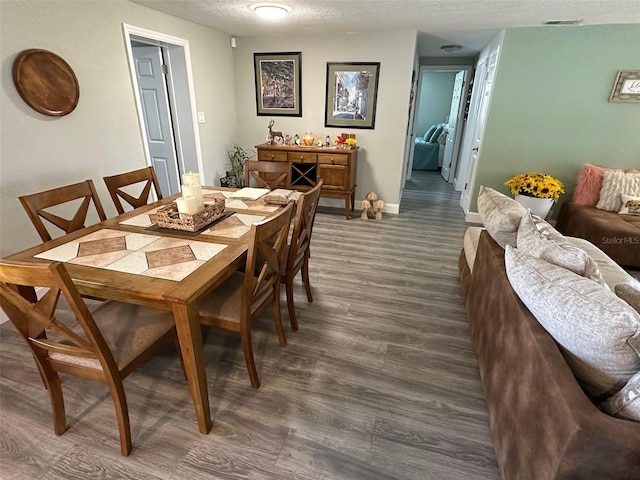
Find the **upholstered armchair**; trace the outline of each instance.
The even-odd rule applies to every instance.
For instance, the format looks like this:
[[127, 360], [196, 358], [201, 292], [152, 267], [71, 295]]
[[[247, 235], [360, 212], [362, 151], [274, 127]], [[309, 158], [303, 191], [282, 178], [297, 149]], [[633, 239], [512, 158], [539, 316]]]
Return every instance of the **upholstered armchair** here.
[[419, 137], [415, 139], [413, 163], [413, 169], [420, 170], [436, 170], [441, 166], [447, 132], [445, 124], [437, 124], [430, 127], [423, 137]]

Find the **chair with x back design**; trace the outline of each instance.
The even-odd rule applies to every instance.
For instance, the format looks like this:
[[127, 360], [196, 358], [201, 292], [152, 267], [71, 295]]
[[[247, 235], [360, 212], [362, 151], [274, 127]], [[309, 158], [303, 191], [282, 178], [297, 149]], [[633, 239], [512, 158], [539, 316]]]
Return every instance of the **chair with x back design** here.
[[260, 384], [253, 354], [251, 331], [251, 326], [271, 304], [278, 338], [281, 346], [287, 345], [281, 320], [280, 303], [280, 280], [293, 207], [290, 203], [277, 214], [251, 227], [251, 236], [244, 273], [236, 272], [211, 294], [199, 303], [201, 323], [240, 333], [246, 363], [253, 388], [259, 388]]
[[253, 180], [257, 187], [264, 188], [275, 189], [287, 184], [287, 180], [289, 173], [289, 167], [287, 162], [273, 162], [249, 160], [245, 162], [245, 186], [250, 187]]
[[[46, 220], [57, 227], [68, 233], [84, 228], [90, 203], [93, 202], [100, 220], [106, 220], [106, 216], [92, 180], [85, 181], [33, 194], [22, 196], [19, 199], [37, 231], [43, 241], [48, 241], [52, 238], [42, 219]], [[81, 198], [81, 203], [73, 216], [70, 220], [46, 210], [52, 207], [72, 202]]]
[[[114, 403], [119, 431], [122, 456], [130, 454], [132, 446], [128, 409], [122, 380], [150, 356], [163, 341], [175, 336], [175, 325], [172, 313], [147, 307], [110, 301], [104, 302], [91, 312], [75, 287], [64, 265], [58, 262], [44, 263], [4, 262], [0, 263], [0, 305], [29, 347], [49, 395], [54, 417], [54, 431], [59, 436], [67, 430], [63, 393], [58, 373], [61, 372], [104, 383], [108, 386]], [[39, 300], [36, 296], [36, 288], [49, 289]]]
[[[124, 210], [121, 199], [125, 201], [134, 208], [140, 207], [148, 203], [152, 185], [153, 186], [158, 200], [163, 198], [158, 179], [154, 167], [144, 168], [120, 174], [102, 177], [105, 183], [118, 213], [123, 214]], [[122, 188], [144, 183], [142, 189], [138, 196], [133, 195], [131, 189], [127, 192]]]
[[280, 281], [285, 283], [288, 312], [292, 329], [297, 331], [298, 327], [294, 304], [293, 289], [293, 280], [299, 271], [302, 271], [302, 280], [304, 284], [308, 303], [313, 301], [310, 285], [309, 274], [309, 264], [311, 235], [323, 182], [321, 178], [314, 188], [300, 196], [297, 202], [293, 230], [289, 244], [285, 267]]

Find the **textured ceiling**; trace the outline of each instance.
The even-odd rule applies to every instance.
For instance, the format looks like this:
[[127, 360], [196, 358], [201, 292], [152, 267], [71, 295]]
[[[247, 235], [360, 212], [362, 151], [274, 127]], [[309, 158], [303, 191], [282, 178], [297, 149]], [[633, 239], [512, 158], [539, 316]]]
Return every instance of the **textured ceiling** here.
[[640, 23], [640, 0], [275, 0], [291, 7], [292, 11], [285, 20], [270, 22], [258, 19], [249, 7], [256, 0], [131, 0], [135, 3], [204, 25], [237, 37], [275, 34], [319, 34], [414, 29], [418, 31], [418, 50], [421, 56], [442, 56], [439, 46], [446, 44], [460, 44], [465, 48], [454, 55], [461, 56], [475, 54], [500, 30], [507, 27], [537, 26], [549, 20], [583, 20], [582, 25]]

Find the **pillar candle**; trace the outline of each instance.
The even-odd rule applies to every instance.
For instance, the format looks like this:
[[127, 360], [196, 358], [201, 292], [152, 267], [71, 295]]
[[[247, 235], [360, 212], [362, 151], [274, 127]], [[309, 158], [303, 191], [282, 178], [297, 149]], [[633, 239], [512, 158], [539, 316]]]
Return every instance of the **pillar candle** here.
[[184, 196], [176, 199], [176, 203], [179, 214], [188, 214], [192, 215], [197, 213], [197, 206], [196, 199], [191, 196]]
[[200, 185], [190, 185], [182, 184], [182, 190], [183, 196], [188, 197], [193, 197], [195, 198], [198, 210], [201, 210], [204, 206], [202, 190]]
[[190, 172], [182, 175], [182, 180], [183, 185], [201, 185], [200, 181], [200, 177], [198, 173], [194, 173]]

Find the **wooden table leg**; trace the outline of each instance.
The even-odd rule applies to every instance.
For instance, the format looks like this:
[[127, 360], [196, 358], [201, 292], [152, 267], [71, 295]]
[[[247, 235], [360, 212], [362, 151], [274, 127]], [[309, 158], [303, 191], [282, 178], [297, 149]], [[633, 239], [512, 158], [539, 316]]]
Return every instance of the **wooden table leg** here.
[[350, 204], [350, 194], [346, 194], [345, 197], [345, 216], [347, 220], [350, 219], [350, 208], [349, 210]]
[[186, 305], [174, 304], [173, 311], [177, 329], [177, 333], [187, 378], [194, 406], [200, 432], [206, 434], [211, 430], [212, 426], [207, 385], [206, 380], [206, 374], [203, 356], [203, 348], [197, 303]]

